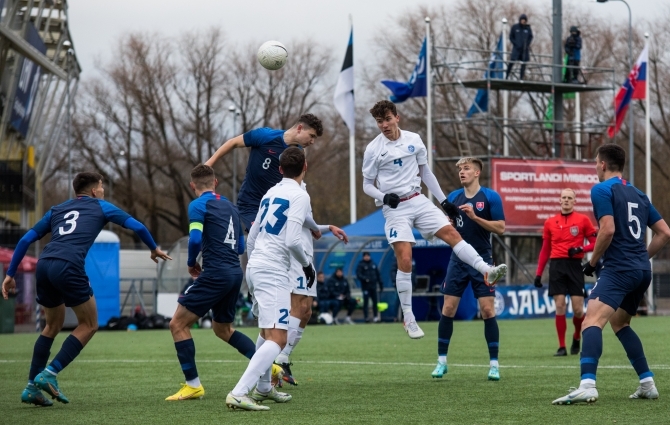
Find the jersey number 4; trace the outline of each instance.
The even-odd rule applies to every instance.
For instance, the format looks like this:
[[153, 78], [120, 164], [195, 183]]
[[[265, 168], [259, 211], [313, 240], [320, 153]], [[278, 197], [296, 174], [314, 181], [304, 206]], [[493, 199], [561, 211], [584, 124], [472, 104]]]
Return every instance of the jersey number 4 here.
[[[287, 217], [284, 212], [288, 209], [290, 204], [288, 200], [276, 197], [270, 205], [270, 199], [263, 199], [260, 206], [263, 208], [263, 212], [261, 216], [260, 229], [277, 236], [281, 231], [287, 220]], [[266, 221], [267, 213], [271, 205], [278, 205], [278, 207], [274, 210], [273, 215], [276, 219], [275, 223], [272, 227], [269, 222]]]
[[228, 229], [225, 240], [224, 239], [224, 244], [230, 244], [231, 248], [231, 249], [236, 250], [236, 244], [237, 242], [235, 237], [235, 233], [232, 215], [231, 215]]
[[393, 163], [393, 164], [397, 164], [397, 165], [401, 166], [403, 165], [402, 160], [403, 159], [395, 159]]

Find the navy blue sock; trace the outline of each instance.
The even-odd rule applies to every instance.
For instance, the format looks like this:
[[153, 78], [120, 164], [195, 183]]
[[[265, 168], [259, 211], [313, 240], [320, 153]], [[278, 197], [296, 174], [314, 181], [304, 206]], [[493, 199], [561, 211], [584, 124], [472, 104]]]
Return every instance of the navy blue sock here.
[[251, 339], [244, 334], [238, 331], [234, 331], [227, 343], [239, 351], [241, 354], [250, 359], [254, 354], [256, 349], [255, 344]]
[[438, 356], [446, 356], [448, 352], [449, 345], [453, 332], [453, 318], [442, 315], [441, 316], [438, 327]]
[[195, 346], [192, 339], [187, 339], [179, 342], [175, 342], [175, 346], [180, 364], [186, 380], [189, 381], [198, 377], [198, 374], [195, 362]]
[[70, 364], [79, 354], [84, 347], [80, 341], [76, 337], [70, 334], [63, 343], [60, 350], [48, 367], [50, 371], [57, 374]]
[[637, 335], [630, 326], [626, 326], [616, 333], [616, 335], [623, 346], [632, 365], [639, 377], [639, 379], [649, 378], [654, 376], [650, 370], [644, 353], [642, 343]]
[[497, 322], [496, 317], [492, 317], [484, 320], [484, 329], [485, 337], [488, 347], [490, 358], [490, 360], [498, 360], [499, 344], [499, 328]]
[[50, 350], [55, 339], [40, 335], [36, 341], [35, 344], [28, 377], [29, 383], [33, 383], [35, 376], [44, 370], [47, 364], [50, 354]]
[[582, 348], [580, 360], [581, 372], [581, 380], [588, 379], [596, 380], [596, 373], [599, 359], [602, 354], [603, 346], [602, 333], [602, 329], [596, 326], [591, 326], [582, 331]]

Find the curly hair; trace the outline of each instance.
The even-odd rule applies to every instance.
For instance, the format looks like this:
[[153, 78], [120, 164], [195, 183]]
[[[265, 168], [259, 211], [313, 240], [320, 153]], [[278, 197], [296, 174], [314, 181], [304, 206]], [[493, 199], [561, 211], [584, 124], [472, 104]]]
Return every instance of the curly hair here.
[[388, 100], [383, 100], [376, 103], [369, 111], [374, 118], [384, 118], [387, 112], [391, 112], [395, 116], [399, 115], [397, 113], [396, 105], [392, 102]]
[[317, 134], [317, 137], [321, 137], [323, 134], [323, 126], [321, 121], [316, 115], [309, 113], [300, 116], [298, 120], [297, 124], [302, 124], [315, 130]]

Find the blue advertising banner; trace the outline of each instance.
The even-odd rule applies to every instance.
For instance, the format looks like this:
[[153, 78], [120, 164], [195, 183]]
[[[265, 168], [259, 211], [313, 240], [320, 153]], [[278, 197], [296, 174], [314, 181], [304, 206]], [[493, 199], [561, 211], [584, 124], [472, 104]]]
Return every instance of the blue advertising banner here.
[[[546, 284], [543, 288], [537, 288], [533, 285], [525, 285], [521, 286], [500, 286], [496, 287], [495, 308], [497, 318], [502, 319], [533, 318], [549, 318], [554, 316], [555, 310], [555, 304], [552, 297], [548, 296], [548, 289]], [[572, 317], [572, 304], [568, 303], [567, 317]], [[587, 294], [593, 288], [593, 284], [586, 284]]]
[[[16, 91], [9, 124], [25, 138], [28, 132], [33, 105], [35, 100], [41, 74], [41, 69], [37, 64], [24, 57], [20, 63], [21, 71]], [[46, 53], [46, 47], [38, 32], [32, 23], [29, 23], [27, 28], [26, 39], [29, 43], [39, 51], [44, 54]]]

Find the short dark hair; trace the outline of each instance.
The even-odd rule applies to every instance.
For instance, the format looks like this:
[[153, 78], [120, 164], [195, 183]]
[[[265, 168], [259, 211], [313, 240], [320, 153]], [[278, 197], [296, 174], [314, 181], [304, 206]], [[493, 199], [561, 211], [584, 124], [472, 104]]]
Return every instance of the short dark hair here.
[[96, 172], [81, 172], [76, 175], [72, 183], [75, 194], [86, 193], [90, 189], [98, 185], [103, 179], [102, 175]]
[[613, 172], [622, 172], [624, 169], [626, 158], [625, 150], [621, 147], [613, 143], [609, 143], [600, 146], [597, 150], [597, 156], [600, 160], [605, 162], [607, 166], [607, 170]]
[[397, 113], [396, 105], [392, 102], [388, 100], [383, 100], [376, 103], [369, 111], [374, 118], [384, 118], [387, 112], [391, 112], [395, 116], [399, 115]]
[[321, 121], [316, 115], [309, 113], [300, 116], [298, 120], [297, 124], [302, 124], [315, 130], [318, 138], [323, 135], [323, 126]]
[[199, 164], [193, 168], [190, 174], [191, 180], [195, 185], [197, 189], [202, 189], [214, 186], [215, 174], [214, 169], [211, 167], [203, 164]]
[[289, 178], [294, 178], [299, 176], [303, 171], [305, 163], [305, 157], [304, 152], [302, 149], [295, 146], [291, 146], [283, 151], [280, 157], [280, 164], [284, 177]]
[[370, 252], [366, 251], [361, 254], [364, 256], [370, 256]]

